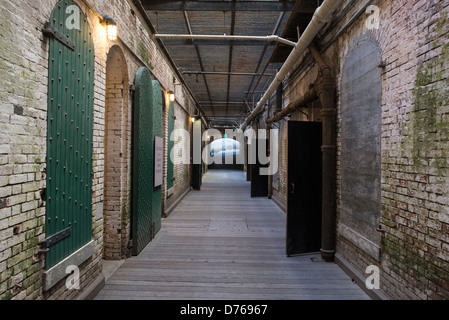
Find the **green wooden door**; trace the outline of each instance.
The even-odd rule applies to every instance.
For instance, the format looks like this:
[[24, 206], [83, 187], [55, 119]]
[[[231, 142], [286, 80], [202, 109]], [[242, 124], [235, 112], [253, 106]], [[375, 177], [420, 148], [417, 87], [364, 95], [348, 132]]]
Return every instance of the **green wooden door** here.
[[94, 80], [94, 47], [89, 26], [86, 18], [78, 6], [71, 0], [59, 1], [52, 13], [50, 22], [53, 27], [67, 37], [74, 45], [75, 49], [69, 47], [53, 36], [49, 41], [48, 128], [47, 137], [47, 193], [46, 216], [46, 233], [47, 239], [53, 235], [69, 229], [70, 236], [51, 246], [46, 256], [46, 269], [50, 268], [90, 241], [92, 237], [92, 182], [93, 120]]
[[151, 81], [151, 76], [149, 70], [142, 66], [138, 71], [136, 76], [135, 83], [134, 103], [133, 112], [133, 144], [132, 167], [132, 225], [133, 255], [138, 255], [152, 239], [160, 228], [161, 224], [161, 186], [154, 187], [154, 146], [155, 136], [162, 137], [162, 100], [161, 91], [158, 81]]

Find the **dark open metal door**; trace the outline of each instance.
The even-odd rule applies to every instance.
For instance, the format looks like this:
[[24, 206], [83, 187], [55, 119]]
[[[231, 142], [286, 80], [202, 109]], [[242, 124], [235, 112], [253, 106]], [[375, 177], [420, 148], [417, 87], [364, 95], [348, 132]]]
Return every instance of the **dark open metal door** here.
[[321, 247], [321, 227], [322, 183], [322, 157], [321, 153], [322, 137], [322, 124], [315, 122], [308, 122], [288, 121], [288, 173], [287, 218], [287, 256], [291, 255], [318, 252]]
[[[202, 164], [193, 164], [192, 169], [192, 185], [193, 189], [197, 190], [201, 190], [202, 180]], [[201, 120], [198, 120], [193, 123], [194, 129], [193, 127], [194, 132], [202, 132], [201, 129], [202, 124]]]
[[268, 164], [261, 164], [259, 160], [259, 148], [265, 144], [265, 150], [267, 150], [268, 140], [262, 140], [260, 138], [257, 142], [255, 139], [252, 143], [256, 146], [257, 157], [256, 155], [256, 163], [251, 165], [250, 164], [251, 176], [251, 197], [268, 197], [268, 175], [260, 175], [260, 168], [264, 168], [268, 167]]
[[[93, 128], [94, 74], [94, 47], [90, 29], [86, 19], [80, 8], [71, 0], [57, 2], [45, 29], [45, 34], [50, 37], [49, 43], [48, 116], [47, 155], [47, 182], [46, 233], [47, 239], [43, 242], [50, 250], [46, 255], [46, 269], [50, 268], [92, 240], [92, 180]], [[80, 23], [73, 25], [66, 23], [69, 18]]]
[[161, 186], [154, 187], [154, 158], [155, 136], [162, 136], [162, 130], [161, 125], [162, 105], [161, 90], [157, 81], [152, 81], [149, 70], [143, 67], [138, 70], [135, 81], [135, 88], [133, 112], [132, 183], [132, 227], [133, 255], [138, 255], [151, 240], [160, 228], [161, 214]]

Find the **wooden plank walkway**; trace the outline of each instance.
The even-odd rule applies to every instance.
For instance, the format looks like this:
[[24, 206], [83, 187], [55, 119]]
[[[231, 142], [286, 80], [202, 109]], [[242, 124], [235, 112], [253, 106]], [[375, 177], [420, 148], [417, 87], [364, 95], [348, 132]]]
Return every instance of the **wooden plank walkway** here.
[[285, 214], [270, 200], [262, 198], [250, 198], [250, 184], [245, 181], [244, 173], [239, 171], [213, 170], [205, 175], [201, 191], [191, 191], [168, 218], [163, 220], [162, 228], [156, 237], [142, 252], [139, 256], [127, 259], [108, 281], [96, 299], [106, 299], [123, 300], [128, 299], [199, 300], [257, 300], [261, 299], [292, 300], [312, 299], [317, 300], [334, 299], [370, 299], [336, 264], [321, 262], [318, 254], [287, 258], [285, 254]]

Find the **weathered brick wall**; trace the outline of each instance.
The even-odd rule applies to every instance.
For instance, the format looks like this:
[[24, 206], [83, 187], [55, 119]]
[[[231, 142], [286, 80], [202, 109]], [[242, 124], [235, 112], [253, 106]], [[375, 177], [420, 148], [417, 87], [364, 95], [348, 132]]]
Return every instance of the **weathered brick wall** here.
[[[337, 233], [337, 252], [364, 275], [367, 265], [378, 265], [381, 272], [381, 289], [394, 299], [447, 299], [449, 295], [449, 236], [448, 141], [448, 110], [449, 29], [448, 25], [449, 1], [386, 1], [372, 1], [380, 10], [380, 28], [368, 30], [366, 23], [369, 15], [363, 14], [332, 44], [323, 53], [325, 60], [333, 69], [336, 76], [338, 109], [337, 162], [337, 230], [341, 211], [340, 162], [342, 151], [340, 136], [341, 130], [341, 89], [342, 71], [347, 55], [362, 36], [375, 39], [382, 51], [382, 58], [386, 65], [382, 74], [382, 197], [381, 222], [386, 232], [382, 237], [380, 262]], [[314, 69], [307, 68], [307, 60], [301, 60], [303, 71], [285, 88], [284, 107], [290, 102], [289, 91], [295, 96], [300, 96], [309, 84], [315, 80]], [[324, 46], [362, 5], [365, 1], [355, 1], [353, 6], [345, 15], [341, 16], [341, 20], [319, 36], [319, 47]], [[351, 1], [342, 1], [341, 9], [345, 8]], [[304, 116], [295, 113], [291, 119], [299, 119]], [[275, 191], [274, 195], [282, 202], [282, 196]], [[287, 174], [281, 170], [280, 179]], [[280, 144], [280, 155], [285, 146]]]
[[[40, 30], [45, 22], [44, 15], [49, 16], [52, 1], [44, 1], [40, 4], [31, 2], [3, 1], [0, 5], [0, 79], [0, 205], [0, 298], [36, 298], [40, 296], [41, 277], [39, 273], [43, 266], [42, 256], [34, 258], [36, 245], [44, 238], [45, 211], [39, 191], [45, 184], [46, 133], [47, 77], [47, 51], [41, 48], [43, 35]], [[16, 225], [19, 229], [16, 235], [13, 230]]]
[[[449, 66], [447, 56], [448, 38], [447, 17], [449, 1], [378, 1], [380, 12], [380, 29], [367, 31], [364, 18], [358, 20], [339, 41], [337, 61], [344, 61], [349, 49], [360, 36], [367, 33], [378, 41], [386, 65], [382, 77], [382, 201], [381, 222], [386, 230], [381, 243], [381, 262], [375, 261], [342, 237], [338, 237], [338, 251], [364, 274], [367, 265], [373, 264], [381, 267], [381, 288], [394, 299], [422, 299], [448, 297], [448, 269], [447, 188], [448, 175], [446, 154], [447, 150], [447, 98], [447, 71]], [[336, 84], [340, 87], [341, 77], [340, 73]], [[328, 58], [332, 57], [332, 49], [328, 49]], [[338, 155], [344, 151], [339, 143]], [[337, 185], [338, 195], [340, 190], [338, 181]], [[335, 66], [338, 71], [341, 66]]]
[[384, 254], [382, 263], [385, 290], [394, 297], [429, 299], [449, 298], [449, 188], [448, 137], [449, 121], [448, 79], [449, 71], [449, 1], [396, 1], [385, 5], [385, 11], [382, 15], [394, 28], [388, 28], [389, 40], [380, 39], [384, 47], [387, 65], [384, 76], [385, 82], [383, 105], [383, 181], [382, 221], [387, 231], [382, 244]]
[[[0, 3], [0, 105], [0, 288], [0, 299], [74, 299], [100, 275], [103, 246], [103, 226], [104, 194], [106, 103], [106, 62], [111, 43], [105, 39], [105, 28], [99, 23], [99, 16], [82, 1], [76, 1], [87, 16], [94, 40], [95, 56], [94, 127], [93, 144], [93, 224], [92, 237], [95, 242], [95, 254], [80, 266], [81, 290], [67, 290], [64, 279], [48, 291], [43, 292], [42, 283], [45, 254], [36, 255], [37, 246], [45, 237], [45, 204], [42, 200], [40, 192], [45, 186], [48, 66], [48, 39], [44, 38], [41, 30], [58, 0], [20, 1], [13, 0]], [[123, 83], [123, 91], [132, 83], [138, 68], [144, 64], [152, 70], [155, 79], [159, 80], [164, 90], [174, 89], [173, 80], [174, 73], [166, 59], [149, 37], [147, 29], [132, 11], [128, 1], [96, 1], [90, 3], [97, 12], [115, 17], [118, 23], [119, 35], [123, 42], [117, 42], [124, 53], [128, 71], [128, 83]], [[126, 211], [122, 216], [122, 251], [129, 238], [129, 222], [131, 114], [131, 100], [125, 97], [122, 124], [122, 198], [121, 209]], [[184, 90], [177, 90], [177, 98], [183, 101], [187, 98]]]
[[[185, 193], [188, 188], [189, 190], [191, 183], [191, 170], [190, 165], [186, 165], [175, 161], [174, 164], [173, 175], [175, 179], [173, 189], [173, 194], [167, 197], [166, 202], [165, 209], [169, 208], [175, 203], [177, 199]], [[189, 114], [185, 108], [176, 102], [174, 105], [175, 117], [175, 130], [180, 129], [186, 130], [191, 134], [192, 127]], [[174, 149], [174, 155], [181, 157], [182, 150], [183, 146], [180, 140], [175, 140]], [[167, 161], [172, 161], [170, 154], [171, 150], [168, 150], [168, 157]], [[189, 105], [185, 106], [185, 107], [189, 108]]]
[[127, 109], [128, 94], [129, 81], [126, 74], [127, 70], [123, 55], [120, 48], [116, 46], [110, 49], [107, 62], [106, 79], [106, 101], [105, 146], [105, 167], [104, 190], [104, 234], [103, 258], [115, 260], [122, 258], [126, 256], [126, 245], [123, 249], [122, 237], [127, 235], [124, 229], [126, 229], [125, 215], [128, 198], [125, 198], [127, 180], [126, 163], [129, 153], [125, 153], [127, 137], [126, 134], [126, 129], [129, 125], [128, 121]]

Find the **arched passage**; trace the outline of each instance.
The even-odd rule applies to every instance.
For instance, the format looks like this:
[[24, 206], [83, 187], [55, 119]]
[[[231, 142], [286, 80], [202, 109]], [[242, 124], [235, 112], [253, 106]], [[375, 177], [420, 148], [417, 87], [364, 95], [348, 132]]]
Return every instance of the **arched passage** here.
[[127, 89], [128, 79], [126, 62], [121, 48], [117, 46], [113, 46], [110, 50], [107, 58], [106, 69], [106, 105], [105, 138], [104, 195], [104, 246], [103, 255], [104, 259], [113, 260], [124, 258], [126, 255], [126, 246], [128, 235], [127, 227], [128, 203], [127, 189], [126, 143], [128, 99], [128, 91]]
[[240, 144], [237, 140], [226, 138], [214, 140], [210, 144], [210, 157], [215, 161], [208, 167], [211, 169], [229, 169], [240, 170], [242, 164], [238, 160], [241, 148]]

